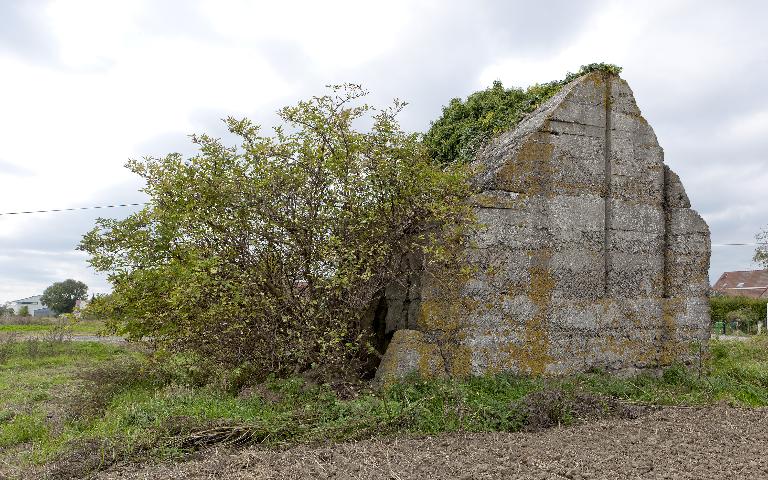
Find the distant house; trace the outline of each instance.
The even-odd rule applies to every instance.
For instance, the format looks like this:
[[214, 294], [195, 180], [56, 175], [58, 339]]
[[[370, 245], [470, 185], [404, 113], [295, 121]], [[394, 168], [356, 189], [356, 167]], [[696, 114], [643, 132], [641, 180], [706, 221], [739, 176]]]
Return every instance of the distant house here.
[[768, 270], [753, 270], [751, 271], [736, 271], [723, 273], [713, 287], [714, 290], [725, 295], [738, 296], [742, 296], [754, 298], [768, 298]]
[[[30, 315], [35, 316], [39, 316], [44, 313], [43, 310], [48, 310], [46, 306], [40, 301], [42, 294], [8, 302], [6, 306], [14, 309], [14, 313], [18, 315], [22, 307], [26, 306]], [[41, 313], [35, 313], [39, 311]]]

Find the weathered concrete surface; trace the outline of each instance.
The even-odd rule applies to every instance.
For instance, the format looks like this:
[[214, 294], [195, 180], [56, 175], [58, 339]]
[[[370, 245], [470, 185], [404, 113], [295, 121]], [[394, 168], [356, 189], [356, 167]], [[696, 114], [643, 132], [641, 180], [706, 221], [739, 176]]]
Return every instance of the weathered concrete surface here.
[[392, 338], [377, 375], [381, 382], [415, 371], [427, 376], [443, 375], [454, 376], [504, 371], [538, 374], [564, 374], [596, 368], [619, 371], [662, 367], [676, 361], [691, 362], [698, 358], [701, 343], [710, 337], [707, 297], [710, 244], [708, 226], [691, 207], [679, 177], [663, 164], [663, 152], [650, 125], [641, 115], [629, 86], [619, 77], [596, 72], [573, 81], [531, 115], [478, 154], [477, 194], [472, 200], [482, 227], [465, 257], [473, 272], [462, 278], [436, 271], [387, 292], [388, 306], [386, 326], [388, 333], [400, 329]]

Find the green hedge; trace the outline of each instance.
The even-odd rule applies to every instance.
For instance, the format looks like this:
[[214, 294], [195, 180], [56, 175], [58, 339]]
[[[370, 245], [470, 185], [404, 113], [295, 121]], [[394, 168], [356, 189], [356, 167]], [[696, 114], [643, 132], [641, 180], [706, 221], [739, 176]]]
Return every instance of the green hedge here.
[[710, 297], [710, 307], [711, 319], [713, 323], [726, 321], [729, 312], [741, 309], [747, 309], [751, 310], [755, 319], [765, 319], [766, 313], [766, 306], [768, 303], [768, 299], [756, 299], [745, 297], [729, 296]]

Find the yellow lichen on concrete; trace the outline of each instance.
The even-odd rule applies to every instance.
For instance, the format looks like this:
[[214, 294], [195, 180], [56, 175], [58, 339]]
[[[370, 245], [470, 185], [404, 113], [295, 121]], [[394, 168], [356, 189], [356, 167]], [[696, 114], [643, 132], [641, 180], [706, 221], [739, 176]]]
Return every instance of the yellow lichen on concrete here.
[[592, 72], [585, 77], [585, 79], [591, 81], [597, 91], [604, 91], [602, 90], [608, 91], [604, 87], [605, 83], [608, 78], [613, 76], [613, 75], [601, 72]]
[[496, 174], [496, 177], [505, 188], [509, 190], [530, 195], [537, 195], [542, 193], [542, 184], [536, 177], [551, 176], [551, 161], [554, 148], [553, 144], [549, 142], [530, 140], [523, 145], [513, 160], [505, 163]]
[[472, 299], [458, 296], [457, 297], [435, 298], [422, 300], [418, 324], [420, 329], [428, 334], [439, 355], [441, 356], [446, 374], [452, 377], [463, 377], [471, 374], [471, 350], [462, 344], [467, 335], [466, 328], [467, 328], [466, 319], [469, 314], [479, 308], [480, 303]]
[[535, 311], [531, 317], [526, 320], [523, 335], [523, 341], [520, 346], [512, 342], [509, 346], [509, 361], [515, 365], [518, 371], [535, 375], [540, 375], [545, 372], [548, 364], [553, 361], [549, 353], [549, 340], [546, 323], [551, 303], [551, 298], [555, 283], [550, 273], [548, 264], [551, 257], [551, 251], [547, 249], [542, 249], [531, 252], [531, 264], [529, 268], [530, 282], [528, 290], [528, 296], [535, 307]]
[[667, 298], [662, 300], [662, 306], [663, 310], [662, 317], [660, 346], [658, 362], [659, 366], [669, 365], [680, 359], [681, 347], [676, 339], [677, 321], [677, 317], [681, 312], [684, 307], [680, 299]]
[[[599, 302], [604, 312], [599, 317], [608, 318], [608, 325], [599, 328], [600, 332], [605, 332], [604, 337], [598, 337], [596, 344], [597, 352], [611, 354], [621, 357], [626, 364], [640, 364], [649, 366], [658, 364], [658, 348], [642, 339], [642, 335], [636, 336], [623, 336], [617, 337], [613, 332], [620, 332], [629, 324], [639, 331], [651, 329], [658, 327], [652, 319], [647, 318], [641, 319], [631, 305], [612, 299], [603, 299]], [[616, 312], [612, 315], [607, 312], [612, 309]], [[660, 298], [655, 300], [661, 302]], [[626, 303], [632, 300], [625, 300]]]
[[424, 378], [433, 378], [445, 376], [445, 367], [437, 345], [428, 342], [424, 333], [414, 330], [407, 330], [403, 329], [395, 332], [380, 365], [376, 375], [376, 383], [383, 387], [390, 385], [408, 374], [415, 373]]
[[474, 195], [469, 199], [469, 203], [474, 207], [487, 208], [497, 208], [510, 209], [517, 208], [523, 205], [523, 198], [510, 195], [491, 194], [493, 193], [484, 192], [486, 193], [479, 193]]
[[450, 360], [450, 376], [453, 378], [461, 378], [470, 376], [472, 373], [472, 350], [468, 347], [464, 345], [453, 345], [446, 354]]

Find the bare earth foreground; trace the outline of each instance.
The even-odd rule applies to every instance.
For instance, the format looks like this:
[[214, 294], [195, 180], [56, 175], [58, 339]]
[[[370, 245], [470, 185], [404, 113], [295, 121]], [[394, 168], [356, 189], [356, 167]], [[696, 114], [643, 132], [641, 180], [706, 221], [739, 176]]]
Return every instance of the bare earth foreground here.
[[139, 467], [120, 467], [100, 475], [99, 479], [302, 479], [306, 478], [365, 479], [561, 479], [603, 478], [608, 479], [684, 478], [707, 479], [768, 479], [768, 409], [738, 409], [726, 407], [666, 408], [632, 420], [607, 420], [566, 428], [557, 428], [535, 433], [454, 434], [425, 438], [371, 440], [318, 447], [296, 447], [285, 450], [252, 449], [237, 451], [208, 451], [187, 462]]

